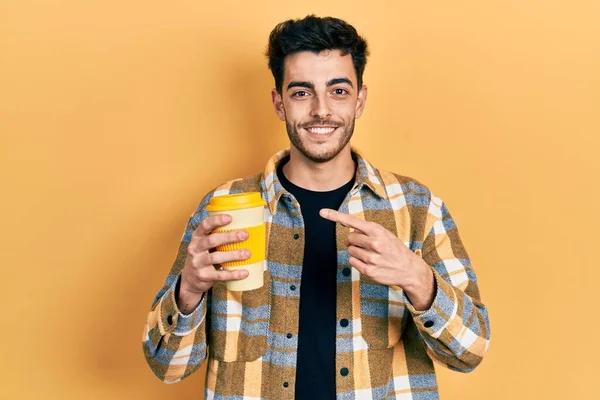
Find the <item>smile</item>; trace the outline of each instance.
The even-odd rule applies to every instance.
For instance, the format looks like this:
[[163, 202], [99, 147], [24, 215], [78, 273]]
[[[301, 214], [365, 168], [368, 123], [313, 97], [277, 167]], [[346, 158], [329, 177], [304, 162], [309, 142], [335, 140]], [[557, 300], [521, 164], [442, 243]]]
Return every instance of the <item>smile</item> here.
[[315, 134], [324, 135], [332, 133], [336, 128], [337, 127], [310, 127], [306, 128], [310, 133]]

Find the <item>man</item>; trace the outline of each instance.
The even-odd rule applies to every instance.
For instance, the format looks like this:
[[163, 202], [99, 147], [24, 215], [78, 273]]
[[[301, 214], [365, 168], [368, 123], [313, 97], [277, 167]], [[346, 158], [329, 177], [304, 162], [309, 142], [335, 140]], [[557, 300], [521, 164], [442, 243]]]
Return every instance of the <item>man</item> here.
[[[376, 169], [350, 144], [355, 120], [361, 116], [367, 99], [367, 87], [361, 82], [368, 52], [366, 43], [351, 25], [339, 19], [309, 16], [301, 20], [289, 20], [278, 25], [270, 35], [268, 50], [269, 65], [276, 82], [271, 96], [277, 116], [285, 123], [292, 146], [270, 158], [264, 173], [224, 184], [208, 194], [190, 218], [175, 262], [163, 288], [159, 291], [147, 320], [143, 345], [146, 358], [155, 375], [166, 382], [176, 382], [194, 372], [207, 358], [206, 399], [438, 399], [438, 392], [432, 359], [456, 371], [469, 372], [479, 364], [489, 344], [488, 312], [481, 302], [475, 274], [454, 223], [444, 203], [416, 180]], [[231, 222], [229, 217], [207, 215], [206, 206], [214, 195], [258, 191], [267, 202], [266, 215], [268, 241], [264, 287], [246, 292], [228, 292], [223, 282], [245, 278], [247, 271], [222, 271], [220, 263], [249, 258], [248, 250], [226, 252], [214, 251], [218, 245], [244, 241], [248, 236], [243, 230], [217, 234], [212, 231]]]

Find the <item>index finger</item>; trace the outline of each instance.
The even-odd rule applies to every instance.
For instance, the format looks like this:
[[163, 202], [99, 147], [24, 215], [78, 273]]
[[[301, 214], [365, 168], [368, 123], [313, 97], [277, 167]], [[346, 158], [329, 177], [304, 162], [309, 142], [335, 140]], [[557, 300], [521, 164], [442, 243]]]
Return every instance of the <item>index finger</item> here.
[[194, 232], [194, 235], [199, 236], [205, 236], [215, 229], [226, 225], [230, 223], [232, 219], [230, 215], [224, 214], [215, 214], [217, 215], [212, 215], [202, 220]]
[[335, 210], [325, 208], [320, 210], [320, 216], [333, 222], [337, 222], [345, 226], [353, 228], [367, 234], [371, 231], [371, 227], [369, 222], [363, 220], [348, 214], [341, 213]]

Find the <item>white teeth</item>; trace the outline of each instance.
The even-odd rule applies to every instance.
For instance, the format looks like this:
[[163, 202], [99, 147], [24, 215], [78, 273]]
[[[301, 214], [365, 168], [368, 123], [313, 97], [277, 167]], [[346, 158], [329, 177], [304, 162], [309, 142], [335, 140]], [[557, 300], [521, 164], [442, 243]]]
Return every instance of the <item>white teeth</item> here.
[[327, 134], [331, 133], [336, 129], [334, 128], [309, 128], [309, 131], [314, 134]]

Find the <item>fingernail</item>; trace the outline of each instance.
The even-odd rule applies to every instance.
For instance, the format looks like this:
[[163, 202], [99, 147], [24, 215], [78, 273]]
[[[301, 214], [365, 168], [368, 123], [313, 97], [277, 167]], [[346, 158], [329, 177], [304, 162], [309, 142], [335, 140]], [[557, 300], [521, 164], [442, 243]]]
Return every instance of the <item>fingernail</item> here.
[[248, 232], [244, 231], [240, 231], [242, 232], [239, 232], [238, 237], [241, 239], [247, 239], [248, 237]]
[[327, 217], [328, 213], [326, 209], [321, 209], [320, 211], [320, 215], [323, 217]]
[[250, 256], [250, 252], [247, 250], [243, 250], [242, 252], [242, 256], [246, 258], [248, 258]]
[[231, 220], [231, 216], [224, 214], [222, 218], [223, 220], [223, 222], [230, 222]]

